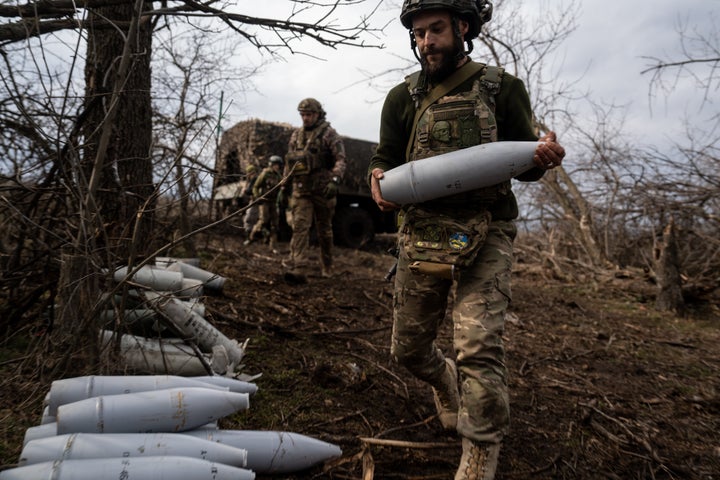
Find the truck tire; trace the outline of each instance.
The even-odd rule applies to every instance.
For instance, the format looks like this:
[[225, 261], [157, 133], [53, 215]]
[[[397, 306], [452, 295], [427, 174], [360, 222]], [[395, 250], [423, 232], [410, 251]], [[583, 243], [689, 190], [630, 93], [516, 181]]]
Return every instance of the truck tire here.
[[373, 221], [371, 215], [366, 211], [361, 208], [346, 207], [342, 207], [335, 212], [334, 219], [334, 234], [336, 243], [352, 248], [360, 248], [372, 241], [375, 233]]

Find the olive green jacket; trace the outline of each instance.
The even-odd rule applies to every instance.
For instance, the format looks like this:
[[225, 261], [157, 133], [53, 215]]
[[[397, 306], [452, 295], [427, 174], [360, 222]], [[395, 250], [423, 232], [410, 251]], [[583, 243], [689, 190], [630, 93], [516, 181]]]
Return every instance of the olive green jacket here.
[[[391, 89], [385, 100], [381, 116], [379, 145], [369, 164], [368, 173], [377, 168], [387, 171], [406, 162], [406, 147], [411, 137], [415, 112], [415, 106], [408, 90], [408, 85], [404, 82]], [[532, 141], [537, 140], [533, 125], [529, 96], [523, 82], [506, 72], [502, 78], [500, 90], [495, 97], [496, 104], [495, 113], [498, 129], [498, 141]], [[489, 208], [494, 220], [510, 220], [516, 218], [518, 214], [517, 203], [514, 194], [510, 194], [502, 197]], [[545, 171], [538, 168], [534, 168], [515, 178], [521, 181], [535, 181], [541, 178]], [[471, 90], [474, 82], [481, 74], [479, 73], [451, 91], [449, 95]]]

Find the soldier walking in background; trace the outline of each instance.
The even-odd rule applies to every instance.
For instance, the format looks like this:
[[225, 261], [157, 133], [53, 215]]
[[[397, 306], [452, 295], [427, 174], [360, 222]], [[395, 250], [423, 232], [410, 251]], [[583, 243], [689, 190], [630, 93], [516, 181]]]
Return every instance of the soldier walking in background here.
[[252, 196], [254, 200], [260, 199], [259, 204], [259, 217], [252, 229], [248, 238], [245, 242], [246, 245], [255, 240], [262, 240], [267, 242], [272, 250], [276, 250], [277, 244], [278, 221], [279, 223], [277, 201], [279, 189], [272, 190], [282, 181], [283, 160], [280, 156], [274, 155], [269, 158], [269, 165], [261, 171], [256, 180], [252, 189]]
[[294, 131], [290, 139], [288, 152], [286, 157], [285, 172], [292, 175], [289, 205], [292, 216], [292, 236], [290, 244], [290, 257], [284, 264], [292, 274], [305, 276], [309, 266], [309, 246], [310, 230], [314, 221], [317, 232], [321, 258], [321, 275], [326, 278], [332, 276], [332, 249], [333, 243], [332, 220], [337, 200], [338, 185], [345, 173], [346, 163], [345, 148], [342, 140], [335, 130], [326, 119], [326, 114], [319, 101], [313, 98], [306, 98], [299, 103], [298, 110], [302, 119], [302, 127]]
[[[445, 428], [457, 431], [462, 438], [462, 454], [455, 480], [494, 480], [501, 442], [509, 427], [509, 406], [503, 340], [505, 314], [511, 297], [510, 280], [518, 207], [509, 180], [493, 186], [402, 207], [400, 213], [402, 220], [398, 236], [399, 256], [395, 284], [391, 356], [413, 374], [431, 385], [440, 421]], [[383, 212], [401, 208], [383, 198], [380, 181], [385, 171], [411, 161], [493, 141], [537, 141], [528, 94], [522, 81], [498, 68], [474, 62], [468, 57], [482, 24], [491, 19], [492, 6], [487, 0], [404, 0], [399, 20], [410, 31], [411, 45], [422, 68], [388, 93], [382, 111], [379, 145], [369, 167], [370, 183], [374, 199]], [[547, 133], [535, 149], [535, 167], [517, 178], [522, 181], [537, 181], [547, 169], [559, 166], [565, 154], [552, 131]], [[437, 330], [445, 315], [452, 294], [453, 344], [457, 361], [447, 358], [436, 344]]]

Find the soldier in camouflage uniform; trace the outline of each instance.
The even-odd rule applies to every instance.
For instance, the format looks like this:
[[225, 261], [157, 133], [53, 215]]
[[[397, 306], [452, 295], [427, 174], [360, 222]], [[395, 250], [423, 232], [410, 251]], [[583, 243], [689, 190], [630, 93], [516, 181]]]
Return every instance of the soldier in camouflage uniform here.
[[[491, 19], [492, 6], [487, 0], [404, 0], [400, 20], [410, 30], [411, 46], [422, 68], [388, 93], [382, 111], [379, 145], [368, 169], [373, 198], [383, 211], [400, 209], [399, 252], [393, 304], [393, 328], [391, 350], [393, 358], [432, 387], [439, 420], [445, 428], [457, 431], [462, 438], [463, 451], [455, 479], [494, 479], [501, 442], [509, 426], [507, 378], [502, 338], [506, 311], [511, 298], [510, 281], [518, 207], [509, 182], [412, 205], [398, 205], [383, 199], [380, 182], [384, 172], [403, 163], [491, 141], [536, 141], [529, 97], [522, 81], [498, 68], [474, 62], [467, 57], [483, 23]], [[522, 181], [537, 181], [547, 169], [559, 166], [565, 154], [553, 132], [546, 133], [534, 152], [535, 167], [516, 178]], [[451, 295], [455, 360], [446, 357], [436, 344], [437, 328], [445, 317]]]
[[276, 245], [279, 219], [277, 201], [279, 189], [272, 190], [282, 181], [283, 160], [280, 156], [274, 155], [270, 157], [269, 166], [262, 170], [254, 183], [252, 190], [253, 199], [261, 199], [259, 203], [259, 217], [252, 229], [249, 237], [246, 241], [248, 244], [254, 240], [261, 239], [267, 242], [272, 250], [276, 250]]
[[303, 126], [292, 133], [286, 158], [285, 173], [292, 175], [290, 206], [292, 217], [292, 236], [290, 244], [290, 259], [284, 264], [294, 273], [304, 275], [309, 266], [309, 233], [314, 219], [321, 255], [321, 273], [323, 277], [330, 277], [332, 270], [332, 247], [333, 243], [332, 220], [335, 208], [338, 185], [344, 176], [346, 165], [344, 144], [341, 138], [326, 119], [326, 113], [317, 99], [307, 98], [299, 103], [298, 110], [302, 118]]

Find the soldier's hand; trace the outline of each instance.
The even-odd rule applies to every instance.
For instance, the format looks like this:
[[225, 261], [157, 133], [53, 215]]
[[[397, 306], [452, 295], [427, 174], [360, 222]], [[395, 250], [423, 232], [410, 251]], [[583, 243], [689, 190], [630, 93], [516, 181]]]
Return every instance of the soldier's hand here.
[[338, 189], [337, 185], [334, 181], [330, 181], [326, 186], [324, 192], [324, 196], [326, 199], [330, 199], [334, 198], [337, 194], [338, 193]]
[[537, 141], [542, 142], [536, 148], [533, 160], [538, 167], [548, 170], [560, 166], [565, 155], [565, 150], [557, 141], [557, 137], [554, 131], [550, 131]]
[[399, 209], [401, 206], [393, 202], [388, 201], [383, 198], [380, 186], [380, 179], [382, 179], [384, 175], [384, 171], [379, 168], [374, 168], [371, 173], [371, 191], [372, 197], [382, 212], [391, 211]]

